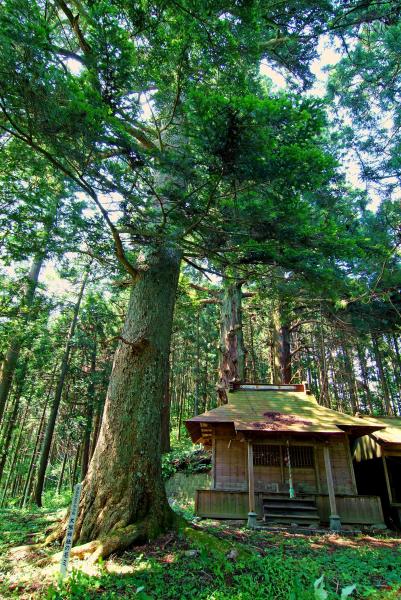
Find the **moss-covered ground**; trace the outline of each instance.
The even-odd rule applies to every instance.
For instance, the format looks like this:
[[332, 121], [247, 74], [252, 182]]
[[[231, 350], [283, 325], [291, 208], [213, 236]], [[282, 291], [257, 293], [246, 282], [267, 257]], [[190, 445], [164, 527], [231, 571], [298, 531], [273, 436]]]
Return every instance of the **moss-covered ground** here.
[[[143, 599], [256, 600], [275, 600], [340, 598], [344, 588], [343, 599], [356, 586], [350, 598], [392, 599], [401, 598], [401, 539], [394, 536], [377, 536], [305, 535], [295, 532], [248, 531], [237, 523], [200, 522], [195, 526], [211, 535], [210, 544], [202, 542], [196, 536], [172, 533], [144, 546], [134, 548], [95, 566], [76, 559], [71, 562], [70, 576], [62, 584], [58, 580], [58, 564], [50, 562], [51, 555], [60, 548], [53, 548], [31, 552], [26, 549], [15, 550], [16, 546], [33, 544], [44, 539], [45, 532], [62, 514], [57, 506], [49, 510], [22, 511], [14, 509], [0, 511], [0, 598], [17, 598], [22, 600], [57, 599], [92, 600]], [[324, 574], [324, 585], [314, 587], [314, 582]], [[227, 544], [220, 541], [232, 543], [232, 550], [227, 554]], [[190, 516], [188, 506], [185, 513]]]

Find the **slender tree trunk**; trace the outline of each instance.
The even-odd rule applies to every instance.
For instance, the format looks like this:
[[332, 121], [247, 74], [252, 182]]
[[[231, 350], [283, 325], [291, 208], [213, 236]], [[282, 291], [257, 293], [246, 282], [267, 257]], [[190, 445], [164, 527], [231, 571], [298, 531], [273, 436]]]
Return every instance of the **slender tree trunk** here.
[[74, 307], [73, 315], [68, 334], [65, 348], [61, 364], [59, 377], [48, 421], [43, 445], [41, 453], [38, 474], [37, 483], [35, 491], [35, 502], [40, 508], [42, 505], [42, 496], [44, 485], [46, 471], [56, 422], [64, 385], [69, 366], [69, 361], [71, 350], [71, 344], [75, 331], [78, 319], [78, 315], [80, 306], [89, 274], [89, 268], [88, 268], [81, 285], [77, 301]]
[[288, 324], [282, 323], [280, 329], [279, 341], [280, 353], [280, 365], [281, 379], [282, 383], [287, 384], [291, 383], [292, 375], [291, 350], [290, 339], [290, 330]]
[[9, 346], [2, 366], [0, 384], [0, 423], [2, 420], [5, 407], [12, 383], [23, 341], [23, 335], [21, 335], [21, 329], [23, 329], [28, 317], [28, 313], [29, 309], [32, 305], [36, 288], [38, 283], [39, 275], [44, 259], [44, 254], [34, 260], [27, 276], [27, 283], [25, 287], [23, 298], [21, 306], [25, 308], [25, 315], [18, 324], [20, 330], [12, 339]]
[[104, 400], [103, 400], [97, 404], [97, 409], [95, 415], [93, 431], [90, 448], [89, 461], [91, 460], [95, 450], [100, 430], [103, 415], [104, 407]]
[[173, 516], [168, 504], [161, 474], [161, 413], [171, 337], [173, 311], [179, 274], [180, 256], [177, 251], [169, 248], [160, 248], [139, 257], [138, 278], [132, 290], [122, 335], [115, 357], [106, 400], [102, 425], [95, 451], [83, 484], [79, 514], [76, 527], [76, 539], [80, 542], [86, 542], [137, 523], [146, 528], [146, 538], [154, 536], [171, 525]]
[[82, 479], [85, 477], [88, 469], [91, 437], [95, 400], [95, 383], [96, 363], [97, 353], [96, 342], [94, 339], [91, 354], [91, 364], [89, 377], [87, 402], [86, 411], [86, 418], [84, 435], [82, 452], [81, 475]]
[[161, 450], [162, 454], [169, 452], [171, 450], [170, 439], [170, 405], [171, 401], [170, 396], [170, 384], [169, 380], [170, 364], [168, 367], [164, 385], [163, 401], [161, 417]]
[[272, 325], [271, 348], [271, 383], [275, 385], [279, 385], [282, 383], [282, 379], [280, 359], [280, 335], [281, 323], [279, 310], [277, 305], [273, 307], [272, 314]]
[[58, 482], [57, 487], [56, 494], [60, 494], [62, 487], [64, 476], [65, 469], [68, 457], [68, 452], [69, 440], [68, 440], [65, 451], [63, 459], [62, 465]]
[[[81, 444], [78, 444], [75, 454], [75, 456], [73, 466], [71, 473], [71, 491], [74, 488], [77, 477], [78, 465], [81, 452]], [[82, 476], [81, 479], [82, 481]]]
[[220, 404], [227, 403], [227, 397], [226, 392], [229, 387], [230, 383], [244, 381], [245, 375], [245, 361], [246, 353], [243, 336], [242, 317], [242, 299], [241, 282], [229, 283], [225, 282], [221, 306], [220, 343], [220, 378], [218, 386], [218, 391]]
[[195, 416], [199, 414], [199, 400], [200, 378], [200, 321], [199, 308], [197, 312], [196, 323], [196, 347], [195, 370], [195, 383], [194, 406], [194, 414]]
[[14, 481], [13, 483], [11, 496], [13, 496], [14, 489], [18, 479], [18, 475], [15, 470], [16, 464], [20, 456], [20, 449], [22, 441], [23, 432], [29, 408], [29, 404], [27, 403], [19, 426], [20, 428], [17, 439], [15, 443], [11, 460], [9, 468], [8, 476], [3, 490], [3, 494], [0, 506], [1, 508], [4, 504], [5, 500], [7, 496], [7, 491], [11, 480], [14, 475]]
[[381, 386], [383, 396], [384, 404], [385, 411], [387, 415], [392, 415], [393, 411], [391, 405], [390, 395], [387, 382], [385, 375], [382, 358], [378, 343], [378, 340], [376, 336], [372, 334], [372, 340], [373, 348], [379, 379]]
[[358, 343], [357, 348], [358, 359], [361, 371], [363, 385], [365, 393], [367, 406], [370, 414], [372, 415], [373, 413], [372, 395], [369, 386], [369, 381], [368, 372], [365, 354], [363, 348]]
[[353, 414], [359, 410], [359, 406], [358, 391], [356, 385], [356, 381], [353, 363], [353, 357], [347, 344], [343, 339], [342, 344], [342, 351], [344, 359], [345, 367], [345, 374], [347, 382], [347, 386], [349, 391], [349, 395], [351, 407]]
[[255, 352], [254, 341], [254, 336], [253, 321], [254, 315], [251, 314], [249, 317], [249, 322], [250, 344], [250, 354], [251, 364], [252, 382], [257, 383], [258, 379], [257, 374], [257, 361]]
[[2, 452], [0, 458], [0, 482], [2, 479], [3, 473], [6, 462], [8, 455], [13, 432], [18, 426], [18, 418], [20, 405], [20, 401], [22, 394], [24, 385], [24, 381], [26, 369], [26, 362], [23, 366], [22, 372], [20, 374], [21, 379], [22, 380], [18, 381], [15, 393], [15, 398], [12, 412], [11, 416], [2, 446]]

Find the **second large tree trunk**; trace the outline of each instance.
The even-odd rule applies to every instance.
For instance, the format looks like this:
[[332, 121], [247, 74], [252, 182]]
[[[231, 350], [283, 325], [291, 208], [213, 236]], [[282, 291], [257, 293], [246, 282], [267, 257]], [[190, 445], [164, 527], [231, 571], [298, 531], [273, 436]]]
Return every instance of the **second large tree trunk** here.
[[[102, 425], [95, 451], [83, 486], [75, 539], [80, 543], [112, 536], [112, 549], [129, 543], [127, 533], [120, 543], [115, 540], [132, 525], [140, 524], [147, 538], [154, 536], [171, 525], [173, 514], [168, 504], [161, 474], [161, 416], [167, 371], [174, 305], [179, 272], [180, 256], [178, 251], [168, 248], [161, 248], [140, 256], [138, 278], [132, 290], [125, 322], [119, 345], [116, 352], [106, 400]], [[103, 547], [101, 552], [104, 556], [108, 551]]]
[[245, 375], [245, 361], [246, 353], [243, 336], [242, 317], [242, 297], [241, 282], [225, 282], [221, 306], [220, 341], [220, 379], [218, 387], [220, 405], [227, 402], [226, 390], [229, 388], [230, 383], [244, 381]]

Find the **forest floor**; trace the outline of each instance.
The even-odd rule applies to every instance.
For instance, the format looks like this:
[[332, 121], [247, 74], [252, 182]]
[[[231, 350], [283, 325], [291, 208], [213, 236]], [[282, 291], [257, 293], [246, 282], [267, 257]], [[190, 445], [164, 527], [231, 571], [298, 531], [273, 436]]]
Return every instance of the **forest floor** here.
[[[46, 598], [50, 600], [132, 599], [139, 600], [151, 599], [248, 600], [294, 600], [344, 598], [401, 599], [401, 538], [389, 535], [373, 536], [369, 535], [345, 536], [332, 534], [306, 535], [296, 532], [248, 531], [238, 523], [199, 522], [194, 526], [213, 535], [213, 544], [206, 546], [174, 533], [165, 535], [153, 543], [134, 548], [94, 566], [77, 559], [70, 561], [71, 576], [63, 582], [58, 581], [58, 563], [49, 563], [51, 554], [60, 549], [54, 548], [32, 552], [14, 549], [18, 546], [33, 544], [44, 539], [45, 531], [63, 515], [62, 509], [26, 511], [5, 509], [0, 511], [0, 599], [17, 598], [21, 600], [36, 600]], [[219, 550], [220, 539], [233, 545], [230, 552]], [[318, 586], [317, 581], [323, 574], [324, 578]]]

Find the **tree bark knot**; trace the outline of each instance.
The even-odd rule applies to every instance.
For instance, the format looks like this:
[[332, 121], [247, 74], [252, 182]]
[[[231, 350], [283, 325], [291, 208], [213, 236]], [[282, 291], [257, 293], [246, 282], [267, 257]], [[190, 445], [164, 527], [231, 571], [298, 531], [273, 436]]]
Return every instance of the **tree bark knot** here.
[[125, 344], [131, 347], [134, 353], [139, 353], [143, 351], [148, 347], [150, 346], [150, 341], [146, 338], [140, 338], [136, 340], [132, 341], [128, 340], [121, 335], [117, 337]]

